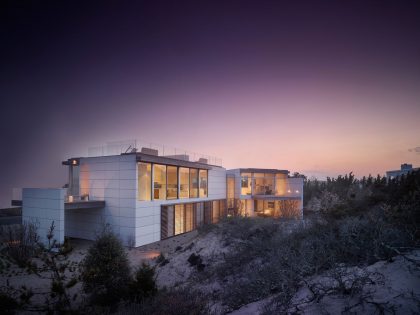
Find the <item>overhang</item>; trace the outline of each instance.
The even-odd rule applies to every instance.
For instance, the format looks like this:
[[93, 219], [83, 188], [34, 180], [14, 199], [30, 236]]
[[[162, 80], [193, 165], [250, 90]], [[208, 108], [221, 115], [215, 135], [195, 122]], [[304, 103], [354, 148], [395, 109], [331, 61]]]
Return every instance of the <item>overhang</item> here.
[[187, 161], [170, 157], [158, 156], [141, 153], [137, 153], [136, 158], [137, 162], [145, 162], [159, 164], [178, 166], [184, 167], [195, 168], [211, 170], [213, 167], [207, 164], [203, 163]]

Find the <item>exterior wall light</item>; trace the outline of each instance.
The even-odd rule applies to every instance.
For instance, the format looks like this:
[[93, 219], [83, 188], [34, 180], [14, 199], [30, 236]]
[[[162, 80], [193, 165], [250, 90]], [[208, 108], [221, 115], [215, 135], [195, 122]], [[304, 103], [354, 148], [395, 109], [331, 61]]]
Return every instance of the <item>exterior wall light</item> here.
[[299, 193], [299, 190], [296, 190], [296, 193]]

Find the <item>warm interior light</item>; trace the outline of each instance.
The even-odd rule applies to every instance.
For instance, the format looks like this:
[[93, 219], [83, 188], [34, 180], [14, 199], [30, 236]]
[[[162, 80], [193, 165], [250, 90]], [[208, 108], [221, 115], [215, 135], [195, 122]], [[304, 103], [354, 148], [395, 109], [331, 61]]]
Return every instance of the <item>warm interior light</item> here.
[[289, 188], [288, 193], [291, 193], [291, 190]]
[[77, 161], [76, 160], [72, 160], [72, 164], [75, 165], [77, 164]]

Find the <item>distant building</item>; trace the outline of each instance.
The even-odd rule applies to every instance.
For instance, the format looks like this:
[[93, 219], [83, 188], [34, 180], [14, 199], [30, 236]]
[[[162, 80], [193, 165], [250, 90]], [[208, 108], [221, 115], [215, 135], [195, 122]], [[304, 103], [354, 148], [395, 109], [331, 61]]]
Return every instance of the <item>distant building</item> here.
[[403, 163], [405, 164], [401, 164], [401, 168], [402, 169], [398, 170], [387, 171], [386, 174], [387, 179], [390, 180], [398, 177], [404, 175], [406, 175], [411, 172], [415, 171], [420, 170], [420, 168], [414, 168], [413, 169], [412, 164]]

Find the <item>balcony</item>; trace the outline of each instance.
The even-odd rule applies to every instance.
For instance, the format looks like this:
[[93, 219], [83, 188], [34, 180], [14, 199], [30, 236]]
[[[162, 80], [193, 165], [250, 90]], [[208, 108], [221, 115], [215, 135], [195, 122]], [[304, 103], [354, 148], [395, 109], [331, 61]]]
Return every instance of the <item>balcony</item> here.
[[286, 178], [266, 177], [257, 177], [241, 176], [241, 196], [249, 196], [256, 197], [256, 199], [264, 199], [272, 197], [299, 198], [302, 196], [303, 190], [303, 178]]

